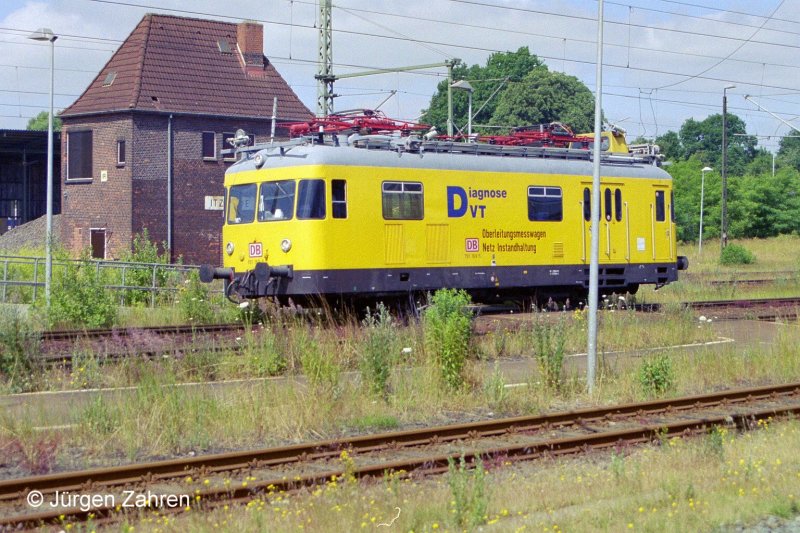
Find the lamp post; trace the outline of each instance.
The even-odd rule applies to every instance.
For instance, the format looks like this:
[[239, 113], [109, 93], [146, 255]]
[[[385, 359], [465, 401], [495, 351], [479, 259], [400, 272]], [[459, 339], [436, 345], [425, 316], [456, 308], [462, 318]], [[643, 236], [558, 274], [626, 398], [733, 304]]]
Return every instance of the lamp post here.
[[53, 106], [54, 84], [54, 43], [58, 37], [48, 28], [40, 28], [27, 38], [38, 41], [50, 41], [50, 76], [49, 99], [48, 130], [47, 168], [46, 203], [46, 233], [45, 252], [46, 256], [45, 289], [46, 306], [50, 308], [52, 273], [53, 206]]
[[721, 250], [727, 245], [727, 172], [726, 168], [727, 162], [727, 99], [726, 90], [737, 87], [734, 85], [730, 85], [723, 88], [723, 112], [722, 116], [723, 120], [722, 127], [722, 188], [721, 219]]
[[704, 205], [704, 178], [705, 172], [714, 170], [706, 165], [701, 171], [701, 192], [700, 215], [699, 240], [699, 247], [698, 253], [699, 255], [702, 251], [703, 221]]
[[460, 80], [450, 85], [454, 89], [464, 90], [468, 92], [468, 139], [471, 138], [472, 132], [472, 97], [474, 89], [468, 81], [464, 80]]

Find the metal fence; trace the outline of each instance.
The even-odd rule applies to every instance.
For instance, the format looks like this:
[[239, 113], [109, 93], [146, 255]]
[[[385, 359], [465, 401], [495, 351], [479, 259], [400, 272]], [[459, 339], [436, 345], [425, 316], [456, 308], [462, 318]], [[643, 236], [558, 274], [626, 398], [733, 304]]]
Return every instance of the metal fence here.
[[[174, 302], [176, 294], [187, 281], [191, 272], [198, 271], [200, 267], [196, 265], [189, 265], [154, 263], [144, 263], [98, 260], [53, 260], [53, 277], [58, 276], [58, 269], [64, 269], [71, 265], [95, 268], [99, 278], [107, 281], [103, 286], [108, 290], [118, 292], [120, 306], [133, 300], [142, 302], [147, 301], [150, 307], [154, 307], [157, 302], [168, 304]], [[2, 278], [0, 282], [0, 303], [33, 303], [39, 296], [44, 297], [45, 275], [45, 257], [5, 256], [0, 255], [0, 263], [2, 270]], [[216, 283], [211, 286], [212, 292], [223, 293], [222, 283]]]

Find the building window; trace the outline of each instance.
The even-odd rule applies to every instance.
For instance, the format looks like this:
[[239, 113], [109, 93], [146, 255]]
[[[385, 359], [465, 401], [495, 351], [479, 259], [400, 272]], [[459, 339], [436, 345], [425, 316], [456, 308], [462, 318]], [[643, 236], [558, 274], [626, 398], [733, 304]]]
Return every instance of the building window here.
[[383, 218], [389, 220], [422, 220], [424, 215], [423, 207], [424, 205], [424, 199], [422, 183], [416, 182], [384, 182], [382, 185], [382, 204]]
[[203, 159], [208, 160], [216, 160], [217, 156], [216, 151], [216, 140], [215, 133], [207, 131], [202, 133], [202, 155]]
[[298, 193], [297, 208], [297, 219], [325, 219], [325, 182], [320, 179], [305, 179], [300, 181]]
[[332, 214], [333, 218], [347, 218], [346, 186], [346, 180], [334, 179], [332, 182]]
[[664, 191], [658, 189], [655, 193], [655, 207], [656, 221], [661, 222], [666, 221], [665, 202], [665, 196]]
[[117, 166], [124, 166], [126, 163], [126, 140], [117, 140]]
[[93, 160], [92, 156], [93, 146], [93, 141], [92, 131], [77, 131], [68, 133], [67, 140], [68, 162], [67, 179], [91, 179], [93, 176]]
[[528, 186], [528, 216], [530, 221], [561, 221], [563, 217], [562, 188], [558, 187]]

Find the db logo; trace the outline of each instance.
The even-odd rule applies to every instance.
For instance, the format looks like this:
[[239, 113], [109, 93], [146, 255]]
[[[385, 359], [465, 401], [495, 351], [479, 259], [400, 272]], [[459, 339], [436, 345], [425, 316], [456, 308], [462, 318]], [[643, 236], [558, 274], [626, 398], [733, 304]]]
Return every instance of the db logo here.
[[262, 249], [262, 243], [249, 243], [249, 256], [252, 258], [258, 257], [262, 257], [263, 254]]
[[475, 238], [467, 238], [465, 242], [465, 246], [466, 252], [479, 252], [479, 239]]

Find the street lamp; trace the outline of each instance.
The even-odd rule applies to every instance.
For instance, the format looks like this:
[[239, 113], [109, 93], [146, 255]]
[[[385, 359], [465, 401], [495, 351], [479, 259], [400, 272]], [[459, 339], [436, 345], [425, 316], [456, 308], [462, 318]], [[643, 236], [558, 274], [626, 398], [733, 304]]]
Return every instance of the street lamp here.
[[721, 215], [721, 250], [727, 245], [727, 172], [726, 168], [727, 160], [727, 99], [726, 90], [737, 87], [734, 85], [730, 85], [723, 88], [723, 102], [722, 145], [722, 192]]
[[704, 203], [704, 178], [705, 172], [714, 170], [706, 165], [701, 171], [701, 193], [700, 216], [699, 241], [699, 247], [698, 253], [699, 255], [702, 251], [703, 221]]
[[471, 138], [472, 132], [472, 97], [474, 89], [468, 81], [464, 80], [460, 80], [450, 85], [454, 89], [464, 90], [468, 92], [468, 139]]
[[52, 275], [53, 204], [53, 105], [54, 83], [54, 43], [58, 37], [48, 28], [41, 28], [27, 37], [33, 40], [50, 42], [50, 80], [49, 97], [47, 167], [46, 206], [46, 253], [45, 290], [46, 304], [49, 309], [50, 303]]

